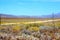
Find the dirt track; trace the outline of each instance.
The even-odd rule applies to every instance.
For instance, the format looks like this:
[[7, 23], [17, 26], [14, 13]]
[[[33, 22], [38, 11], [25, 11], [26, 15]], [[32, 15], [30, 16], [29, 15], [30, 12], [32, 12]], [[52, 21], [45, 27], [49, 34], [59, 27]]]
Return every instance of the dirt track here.
[[[60, 19], [55, 19], [57, 20], [49, 20], [41, 21], [29, 22], [24, 22], [24, 24], [27, 24], [38, 23], [50, 22], [55, 21], [60, 21]], [[5, 23], [0, 25], [8, 25], [17, 24], [21, 24], [19, 23]]]

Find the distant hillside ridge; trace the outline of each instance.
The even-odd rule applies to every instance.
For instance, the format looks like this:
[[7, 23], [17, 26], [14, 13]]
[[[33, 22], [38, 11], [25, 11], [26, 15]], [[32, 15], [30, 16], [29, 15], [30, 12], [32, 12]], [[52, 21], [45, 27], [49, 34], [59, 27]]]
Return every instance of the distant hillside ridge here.
[[22, 15], [18, 16], [6, 14], [0, 14], [0, 17], [3, 18], [60, 18], [60, 13], [54, 13], [54, 16], [53, 14], [40, 16], [30, 16]]
[[60, 13], [53, 13], [55, 14], [51, 13], [53, 14], [47, 15], [40, 16], [43, 18], [60, 18]]

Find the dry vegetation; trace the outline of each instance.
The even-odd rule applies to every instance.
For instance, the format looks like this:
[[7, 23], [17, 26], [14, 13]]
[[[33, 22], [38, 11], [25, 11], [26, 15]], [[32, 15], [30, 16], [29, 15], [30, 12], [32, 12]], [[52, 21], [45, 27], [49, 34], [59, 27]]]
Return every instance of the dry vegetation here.
[[[60, 40], [60, 21], [56, 21], [56, 22], [54, 22], [54, 25], [53, 22], [45, 22], [45, 23], [33, 23], [33, 24], [23, 24], [27, 22], [41, 21], [41, 20], [44, 20], [44, 19], [33, 19], [33, 18], [20, 18], [20, 19], [19, 18], [14, 18], [14, 19], [13, 18], [3, 18], [1, 19], [1, 24], [3, 24], [3, 23], [20, 23], [20, 24], [15, 24], [15, 25], [0, 25], [0, 38], [1, 40]], [[44, 27], [44, 29], [41, 28], [41, 26]], [[49, 20], [49, 19], [45, 19], [45, 20]], [[50, 27], [52, 27], [50, 28]], [[53, 28], [51, 29], [51, 28]], [[3, 36], [5, 36], [3, 37]], [[45, 37], [44, 37], [45, 36]], [[2, 38], [1, 37], [2, 37]]]

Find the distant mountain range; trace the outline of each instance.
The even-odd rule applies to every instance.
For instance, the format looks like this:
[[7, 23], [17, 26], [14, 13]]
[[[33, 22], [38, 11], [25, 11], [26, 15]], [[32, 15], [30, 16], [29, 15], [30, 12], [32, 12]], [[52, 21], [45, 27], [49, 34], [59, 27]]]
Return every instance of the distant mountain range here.
[[39, 16], [30, 16], [22, 15], [18, 16], [12, 15], [4, 14], [0, 14], [0, 17], [3, 18], [42, 18]]
[[40, 16], [43, 18], [60, 18], [60, 13], [53, 13], [55, 14], [46, 15]]
[[0, 17], [3, 18], [54, 18], [52, 17], [56, 18], [60, 18], [60, 13], [57, 13], [53, 15], [51, 15], [53, 14], [49, 15], [37, 16], [24, 16], [26, 15], [17, 16], [13, 15], [3, 14], [1, 12]]

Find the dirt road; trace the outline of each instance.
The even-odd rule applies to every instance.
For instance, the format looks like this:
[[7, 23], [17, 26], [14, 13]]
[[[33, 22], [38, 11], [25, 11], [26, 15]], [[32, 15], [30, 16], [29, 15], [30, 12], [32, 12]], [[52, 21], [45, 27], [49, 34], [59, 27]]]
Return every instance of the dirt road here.
[[[55, 19], [57, 20], [47, 20], [41, 21], [29, 22], [24, 22], [24, 24], [27, 24], [38, 23], [50, 22], [55, 21], [60, 21], [60, 19]], [[18, 24], [22, 24], [18, 22], [19, 23], [5, 23], [0, 25], [7, 25]]]

